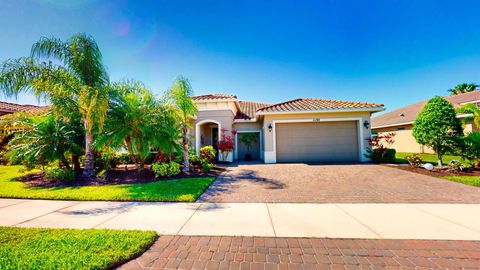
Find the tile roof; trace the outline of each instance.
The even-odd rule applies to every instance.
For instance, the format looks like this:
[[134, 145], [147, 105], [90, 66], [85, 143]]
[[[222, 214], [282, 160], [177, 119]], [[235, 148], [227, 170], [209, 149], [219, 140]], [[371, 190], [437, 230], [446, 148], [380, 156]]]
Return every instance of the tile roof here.
[[[418, 102], [396, 110], [380, 115], [371, 119], [372, 123], [372, 128], [383, 126], [392, 126], [404, 123], [409, 123], [413, 122], [421, 111], [428, 100], [425, 100]], [[480, 90], [476, 90], [478, 91], [474, 91], [453, 96], [444, 96], [444, 98], [451, 102], [455, 107], [459, 107], [463, 103], [476, 101], [480, 101]]]
[[354, 102], [334, 100], [329, 100], [309, 98], [299, 98], [285, 102], [272, 105], [258, 109], [257, 112], [284, 112], [307, 111], [327, 110], [348, 109], [355, 109], [374, 108], [383, 107], [383, 104], [379, 104], [359, 102]]
[[29, 110], [43, 107], [44, 106], [29, 105], [25, 105], [13, 103], [8, 102], [0, 101], [0, 111], [5, 112], [27, 111]]
[[193, 100], [197, 101], [208, 100], [229, 99], [234, 99], [238, 98], [234, 95], [224, 94], [207, 94], [205, 95], [194, 96], [193, 99]]
[[257, 102], [247, 101], [239, 101], [240, 109], [237, 113], [234, 119], [250, 120], [255, 117], [256, 111], [261, 108], [266, 106], [270, 106], [271, 104]]

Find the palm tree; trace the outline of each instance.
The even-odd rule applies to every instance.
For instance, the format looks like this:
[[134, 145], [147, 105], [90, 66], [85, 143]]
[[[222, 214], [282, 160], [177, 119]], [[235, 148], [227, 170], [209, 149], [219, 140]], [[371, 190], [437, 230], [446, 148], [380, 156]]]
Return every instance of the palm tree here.
[[188, 148], [188, 130], [190, 126], [189, 121], [192, 117], [196, 115], [197, 111], [196, 105], [194, 103], [192, 98], [193, 94], [193, 90], [188, 80], [180, 75], [176, 80], [172, 86], [169, 93], [173, 102], [173, 103], [181, 117], [180, 123], [182, 128], [182, 133], [183, 155], [184, 165], [183, 169], [184, 173], [189, 171]]
[[59, 114], [74, 117], [78, 116], [82, 118], [85, 130], [85, 158], [83, 175], [88, 178], [95, 175], [94, 170], [92, 146], [93, 134], [101, 129], [108, 109], [108, 90], [107, 86], [109, 81], [107, 73], [102, 61], [102, 56], [98, 46], [93, 37], [85, 34], [76, 34], [66, 41], [62, 41], [56, 38], [42, 38], [32, 46], [30, 57], [6, 60], [2, 65], [0, 72], [0, 89], [6, 96], [15, 96], [22, 92], [32, 93], [39, 98], [43, 98], [51, 102], [54, 108]]
[[67, 169], [70, 169], [70, 165], [66, 155], [80, 151], [75, 143], [76, 137], [76, 131], [74, 125], [71, 123], [55, 117], [51, 114], [41, 116], [34, 116], [18, 120], [25, 129], [18, 131], [17, 133], [9, 143], [9, 155], [13, 159], [25, 162], [30, 165], [35, 164], [46, 165], [48, 162], [59, 161], [61, 165]]
[[128, 151], [132, 159], [137, 166], [138, 172], [144, 169], [145, 160], [152, 149], [157, 149], [168, 155], [176, 151], [175, 147], [178, 143], [180, 131], [174, 110], [166, 106], [159, 100], [155, 98], [152, 94], [142, 83], [135, 81], [124, 81], [113, 84], [111, 94], [110, 105], [105, 122], [103, 132], [98, 135], [95, 141], [95, 145], [100, 149], [106, 146], [111, 149], [117, 150], [123, 146]]
[[468, 116], [464, 118], [464, 121], [473, 121], [476, 126], [479, 127], [480, 127], [480, 109], [476, 104], [472, 103], [466, 103], [468, 104], [464, 104], [459, 108], [457, 110], [458, 113], [471, 114], [472, 114], [472, 116]]
[[462, 93], [465, 93], [475, 91], [479, 85], [478, 85], [474, 83], [462, 83], [457, 85], [453, 88], [448, 90], [452, 96], [455, 95]]

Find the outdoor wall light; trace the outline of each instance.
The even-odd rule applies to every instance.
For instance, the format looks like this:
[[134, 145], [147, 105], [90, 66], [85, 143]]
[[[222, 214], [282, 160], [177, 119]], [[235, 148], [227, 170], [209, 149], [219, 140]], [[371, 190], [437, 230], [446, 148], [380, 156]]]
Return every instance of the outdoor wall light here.
[[364, 121], [363, 126], [367, 129], [369, 129], [370, 124], [366, 119], [365, 122]]
[[269, 133], [270, 132], [271, 132], [273, 128], [271, 122], [268, 126]]

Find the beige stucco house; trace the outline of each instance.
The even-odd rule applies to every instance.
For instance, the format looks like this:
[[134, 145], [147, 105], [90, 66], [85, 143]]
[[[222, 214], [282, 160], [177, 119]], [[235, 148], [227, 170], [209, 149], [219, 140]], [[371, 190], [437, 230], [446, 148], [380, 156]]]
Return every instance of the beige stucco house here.
[[[425, 146], [418, 144], [412, 134], [413, 123], [427, 102], [429, 100], [424, 100], [413, 104], [372, 118], [372, 128], [373, 132], [380, 135], [392, 132], [396, 133], [394, 144], [391, 146], [398, 152], [433, 153], [435, 152], [433, 150]], [[445, 96], [445, 98], [453, 104], [457, 108], [462, 105], [468, 103], [473, 103], [480, 107], [480, 90], [451, 96]], [[473, 122], [466, 122], [464, 126], [464, 132], [467, 133], [480, 128], [476, 127]], [[467, 115], [459, 114], [458, 113], [457, 118], [463, 118]]]
[[276, 104], [270, 104], [238, 100], [235, 95], [215, 94], [194, 96], [198, 111], [191, 133], [197, 155], [200, 148], [206, 145], [216, 146], [223, 129], [230, 135], [232, 130], [236, 130], [235, 139], [235, 149], [225, 160], [230, 161], [243, 158], [247, 152], [246, 146], [241, 141], [241, 136], [246, 133], [254, 133], [258, 138], [252, 147], [250, 153], [254, 159], [262, 160], [266, 163], [287, 162], [350, 162], [367, 161], [364, 155], [368, 146], [367, 139], [371, 137], [370, 118], [372, 114], [384, 109], [382, 104], [303, 98], [296, 99]]

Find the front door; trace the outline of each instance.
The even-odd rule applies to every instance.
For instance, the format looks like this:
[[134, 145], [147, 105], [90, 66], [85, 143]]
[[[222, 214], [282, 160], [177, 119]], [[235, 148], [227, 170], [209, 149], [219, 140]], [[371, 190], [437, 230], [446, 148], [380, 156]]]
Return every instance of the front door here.
[[218, 150], [218, 140], [219, 140], [218, 136], [219, 136], [218, 132], [218, 128], [212, 128], [211, 143], [214, 149], [215, 149], [216, 157], [217, 162], [218, 160], [219, 155]]

